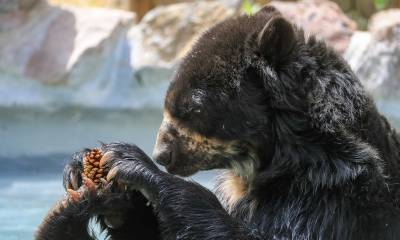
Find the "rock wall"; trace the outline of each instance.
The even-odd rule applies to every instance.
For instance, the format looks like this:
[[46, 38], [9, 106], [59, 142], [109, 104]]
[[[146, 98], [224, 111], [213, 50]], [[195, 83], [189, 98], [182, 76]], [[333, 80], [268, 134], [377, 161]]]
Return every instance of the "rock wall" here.
[[60, 107], [66, 105], [99, 105], [113, 102], [104, 100], [110, 94], [108, 85], [112, 85], [120, 79], [126, 84], [133, 79], [130, 54], [131, 46], [126, 37], [128, 31], [136, 19], [133, 13], [115, 10], [63, 7], [55, 7], [48, 5], [45, 1], [40, 1], [28, 9], [10, 7], [8, 11], [0, 13], [0, 31], [0, 106], [36, 107]]
[[[161, 107], [166, 87], [176, 65], [187, 52], [201, 33], [220, 21], [239, 14], [235, 5], [230, 1], [198, 1], [169, 5], [153, 9], [137, 24], [133, 13], [117, 10], [50, 6], [43, 0], [16, 0], [8, 1], [0, 0], [0, 107], [26, 107], [50, 110], [68, 107], [127, 109], [149, 107]], [[375, 94], [397, 97], [400, 79], [399, 74], [399, 10], [393, 10], [377, 14], [372, 18], [369, 32], [356, 32], [357, 25], [345, 15], [335, 3], [325, 0], [303, 0], [298, 2], [272, 1], [272, 5], [278, 8], [286, 17], [305, 30], [307, 35], [314, 34], [344, 55], [363, 82]]]
[[[78, 80], [70, 78], [77, 74], [72, 71], [79, 69], [79, 65], [87, 64], [85, 56], [96, 54], [95, 58], [102, 59], [108, 55], [106, 47], [116, 44], [115, 40], [132, 25], [134, 19], [134, 15], [128, 12], [104, 10], [100, 9], [84, 9], [68, 7], [59, 8], [50, 6], [43, 2], [22, 16], [14, 17], [13, 21], [19, 22], [12, 27], [5, 25], [2, 26], [0, 34], [0, 68], [4, 71], [11, 72], [18, 75], [23, 78], [29, 79], [47, 84], [67, 84]], [[84, 81], [81, 77], [79, 81]]]
[[371, 18], [368, 32], [357, 32], [353, 37], [350, 45], [346, 52], [345, 57], [358, 77], [359, 77], [369, 91], [373, 93], [378, 99], [395, 100], [400, 99], [400, 9], [394, 9], [377, 13]]
[[29, 8], [22, 8], [18, 4], [7, 7], [5, 12], [0, 14], [0, 31], [0, 102], [0, 107], [38, 108], [44, 110], [55, 110], [67, 107], [130, 109], [149, 107], [161, 107], [165, 90], [175, 65], [189, 48], [198, 35], [214, 24], [232, 15], [234, 11], [225, 5], [217, 2], [202, 2], [178, 4], [154, 9], [136, 26], [133, 13], [122, 11], [90, 8], [58, 7], [51, 6], [44, 1], [40, 1]]

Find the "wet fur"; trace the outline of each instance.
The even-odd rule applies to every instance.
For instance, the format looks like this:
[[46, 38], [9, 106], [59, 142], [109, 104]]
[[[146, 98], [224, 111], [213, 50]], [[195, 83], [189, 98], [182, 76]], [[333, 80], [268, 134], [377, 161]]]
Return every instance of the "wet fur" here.
[[[67, 197], [61, 198], [49, 212], [39, 227], [35, 235], [35, 239], [40, 240], [93, 240], [97, 239], [93, 230], [89, 228], [89, 222], [92, 220], [100, 225], [100, 230], [105, 231], [110, 240], [143, 239], [149, 239], [154, 240], [161, 239], [160, 234], [160, 229], [157, 218], [152, 207], [148, 204], [148, 200], [138, 191], [129, 189], [124, 192], [115, 189], [112, 194], [105, 199], [86, 199], [76, 202], [72, 201]], [[81, 174], [83, 170], [82, 161], [84, 155], [90, 149], [86, 149], [75, 154], [70, 162], [64, 169], [64, 188], [77, 190], [82, 184]], [[111, 217], [122, 223], [117, 228], [109, 227], [106, 219], [110, 220]], [[102, 150], [105, 152], [111, 150], [112, 146], [103, 145]]]
[[[140, 185], [149, 193], [156, 212], [163, 239], [189, 239], [194, 240], [223, 239], [341, 239], [400, 239], [399, 184], [399, 137], [383, 116], [379, 114], [372, 100], [365, 91], [344, 60], [322, 42], [313, 37], [305, 38], [301, 29], [293, 28], [273, 9], [268, 7], [251, 17], [241, 17], [225, 21], [205, 33], [182, 62], [168, 91], [165, 104], [165, 111], [168, 117], [158, 136], [156, 160], [165, 164], [170, 171], [182, 175], [189, 175], [201, 170], [213, 168], [226, 168], [227, 172], [220, 178], [215, 195], [210, 191], [196, 184], [154, 169], [147, 156], [134, 146], [123, 144], [113, 144], [118, 159], [127, 161], [119, 171], [119, 176], [124, 179], [131, 179], [132, 186]], [[126, 232], [125, 239], [135, 239], [135, 233]], [[233, 142], [237, 151], [227, 151]]]
[[[223, 216], [218, 222], [238, 221], [237, 225], [225, 225], [233, 229], [249, 227], [247, 239], [396, 239], [400, 237], [399, 186], [399, 138], [396, 132], [378, 112], [372, 100], [344, 60], [322, 42], [313, 37], [305, 38], [301, 29], [291, 28], [275, 10], [268, 8], [249, 18], [239, 18], [222, 23], [206, 33], [202, 37], [183, 61], [167, 93], [165, 111], [175, 119], [175, 126], [182, 126], [206, 138], [229, 142], [233, 141], [243, 147], [239, 154], [229, 154], [229, 165], [224, 158], [212, 156], [199, 148], [194, 154], [182, 155], [174, 147], [180, 144], [180, 137], [161, 142], [162, 147], [178, 156], [168, 167], [193, 172], [204, 169], [192, 164], [207, 159], [215, 165], [230, 169], [220, 180], [216, 193], [230, 216]], [[177, 130], [171, 127], [159, 135], [167, 134]], [[262, 31], [269, 36], [260, 37]], [[197, 223], [188, 221], [187, 226]], [[208, 229], [215, 226], [203, 226]], [[225, 239], [229, 239], [227, 230]]]

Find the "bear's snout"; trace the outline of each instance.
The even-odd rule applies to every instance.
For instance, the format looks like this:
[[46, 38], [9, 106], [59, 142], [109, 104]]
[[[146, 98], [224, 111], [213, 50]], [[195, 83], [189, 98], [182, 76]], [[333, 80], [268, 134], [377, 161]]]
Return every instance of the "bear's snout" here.
[[166, 167], [167, 166], [171, 164], [172, 160], [172, 151], [159, 151], [156, 149], [157, 145], [154, 150], [153, 153], [153, 159], [159, 164]]
[[164, 119], [157, 134], [157, 138], [155, 146], [153, 152], [152, 156], [155, 161], [159, 164], [163, 166], [168, 167], [173, 161], [172, 162], [173, 154], [173, 140], [169, 134], [171, 125], [166, 121], [165, 117]]
[[159, 164], [165, 167], [169, 165], [171, 163], [172, 157], [171, 159], [172, 153], [171, 151], [163, 151], [165, 152], [160, 152], [154, 153], [153, 151], [153, 159]]

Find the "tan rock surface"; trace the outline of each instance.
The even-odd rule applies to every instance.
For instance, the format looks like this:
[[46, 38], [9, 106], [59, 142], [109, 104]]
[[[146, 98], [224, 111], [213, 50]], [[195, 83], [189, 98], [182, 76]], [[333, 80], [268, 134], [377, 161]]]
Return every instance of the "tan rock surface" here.
[[324, 40], [331, 46], [339, 52], [342, 53], [346, 50], [353, 34], [357, 29], [356, 23], [346, 16], [337, 4], [327, 0], [301, 0], [303, 1], [295, 2], [273, 1], [270, 3], [277, 8], [290, 20], [304, 29], [306, 34], [314, 34], [319, 38]]
[[134, 27], [130, 33], [130, 36], [135, 44], [135, 50], [133, 58], [134, 66], [138, 68], [149, 66], [155, 66], [169, 68], [173, 66], [189, 50], [195, 40], [206, 30], [215, 24], [233, 15], [234, 10], [219, 2], [214, 1], [206, 2], [198, 1], [200, 2], [174, 4], [162, 7], [157, 7], [146, 14], [138, 26]]

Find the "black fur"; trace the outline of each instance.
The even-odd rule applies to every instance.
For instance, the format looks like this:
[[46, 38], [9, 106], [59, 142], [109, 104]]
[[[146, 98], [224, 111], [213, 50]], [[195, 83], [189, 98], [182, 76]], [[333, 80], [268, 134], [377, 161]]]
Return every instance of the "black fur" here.
[[[131, 190], [121, 191], [116, 184], [112, 184], [110, 192], [95, 195], [85, 192], [85, 197], [79, 202], [74, 202], [66, 197], [58, 201], [53, 209], [51, 209], [36, 233], [35, 239], [42, 240], [92, 240], [97, 239], [93, 230], [89, 229], [89, 222], [92, 218], [99, 224], [102, 231], [106, 231], [110, 240], [116, 240], [133, 239], [150, 239], [155, 240], [160, 239], [160, 232], [158, 222], [156, 216], [152, 207], [148, 204], [148, 200], [139, 192], [135, 190]], [[87, 149], [75, 154], [72, 160], [64, 169], [64, 188], [78, 190], [82, 184], [81, 174], [83, 170], [82, 163], [83, 156], [88, 151]], [[107, 221], [112, 223], [116, 217], [119, 224], [117, 227], [110, 227]], [[102, 151], [108, 151], [108, 146], [102, 145]]]
[[[200, 170], [215, 168], [225, 168], [243, 184], [242, 195], [233, 201], [234, 192], [226, 192], [227, 177], [222, 178], [216, 195], [200, 186], [160, 171], [142, 151], [133, 146], [125, 144], [112, 144], [107, 147], [115, 153], [112, 165], [115, 171], [114, 181], [121, 183], [142, 191], [153, 203], [164, 239], [341, 239], [400, 239], [399, 186], [399, 137], [377, 110], [372, 100], [367, 94], [344, 60], [322, 42], [312, 37], [306, 39], [302, 31], [292, 26], [273, 8], [269, 7], [250, 17], [245, 16], [228, 20], [215, 26], [203, 35], [182, 62], [168, 91], [165, 104], [166, 118], [157, 141], [157, 146], [162, 146], [154, 158], [172, 172], [182, 175], [190, 175]], [[203, 148], [193, 148], [204, 144], [209, 147]], [[127, 233], [126, 239], [135, 239], [135, 233], [129, 238]]]

